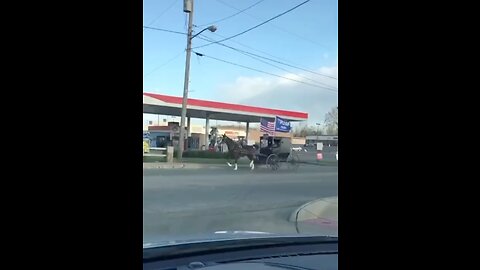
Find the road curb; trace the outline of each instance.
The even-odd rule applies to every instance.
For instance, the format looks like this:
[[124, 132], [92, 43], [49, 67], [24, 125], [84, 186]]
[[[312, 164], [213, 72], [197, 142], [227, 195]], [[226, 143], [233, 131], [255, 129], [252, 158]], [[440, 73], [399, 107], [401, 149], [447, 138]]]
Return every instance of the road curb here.
[[336, 221], [338, 218], [338, 197], [334, 196], [336, 197], [331, 197], [320, 199], [315, 200], [307, 203], [294, 210], [290, 216], [289, 221], [295, 222], [296, 221], [316, 220], [321, 219], [328, 220], [332, 220]]
[[300, 164], [310, 165], [321, 166], [338, 166], [338, 161], [319, 162], [313, 162], [303, 161], [299, 161]]
[[191, 163], [144, 163], [143, 166], [144, 169], [195, 169], [202, 168], [213, 169], [217, 169], [223, 167], [225, 167], [220, 164], [211, 164]]

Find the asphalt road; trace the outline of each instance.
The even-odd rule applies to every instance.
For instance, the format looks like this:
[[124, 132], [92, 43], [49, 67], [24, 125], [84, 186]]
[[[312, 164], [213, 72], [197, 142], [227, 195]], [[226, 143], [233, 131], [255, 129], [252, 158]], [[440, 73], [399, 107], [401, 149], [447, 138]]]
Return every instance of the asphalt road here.
[[215, 169], [152, 169], [144, 170], [144, 189], [143, 193], [144, 207], [144, 242], [177, 239], [194, 239], [216, 231], [233, 230], [242, 230], [292, 234], [296, 232], [295, 224], [288, 221], [290, 214], [303, 204], [316, 199], [337, 196], [337, 166], [325, 166], [303, 165], [296, 171], [291, 171], [284, 169], [275, 172], [262, 167], [257, 167], [254, 171], [250, 171], [247, 165], [241, 165], [237, 172], [226, 166]]

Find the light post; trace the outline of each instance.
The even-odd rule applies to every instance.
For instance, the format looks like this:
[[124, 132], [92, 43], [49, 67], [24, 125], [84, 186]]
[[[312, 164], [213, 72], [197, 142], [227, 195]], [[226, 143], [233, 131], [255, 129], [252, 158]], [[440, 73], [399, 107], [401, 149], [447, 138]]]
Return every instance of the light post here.
[[320, 123], [316, 123], [317, 127], [316, 137], [318, 138], [316, 138], [318, 142], [319, 137], [318, 139], [319, 133], [319, 126], [322, 124]]
[[183, 95], [181, 115], [180, 131], [178, 155], [178, 158], [181, 162], [183, 154], [185, 138], [185, 127], [186, 109], [188, 97], [189, 77], [190, 65], [191, 47], [191, 43], [192, 39], [204, 31], [207, 30], [214, 32], [218, 29], [213, 25], [202, 30], [198, 33], [193, 36], [192, 37], [193, 17], [193, 0], [184, 0], [184, 12], [189, 13], [189, 19], [187, 35], [186, 63], [185, 68], [184, 88]]

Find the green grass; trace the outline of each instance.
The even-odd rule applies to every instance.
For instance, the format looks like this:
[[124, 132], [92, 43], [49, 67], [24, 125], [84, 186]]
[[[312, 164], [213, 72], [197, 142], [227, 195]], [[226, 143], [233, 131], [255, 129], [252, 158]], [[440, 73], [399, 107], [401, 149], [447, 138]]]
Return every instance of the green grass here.
[[143, 158], [143, 162], [166, 162], [166, 157], [162, 157], [150, 156], [144, 156]]
[[[183, 161], [187, 163], [193, 163], [214, 164], [225, 164], [227, 160], [228, 153], [217, 152], [203, 151], [187, 151], [183, 153]], [[143, 158], [143, 162], [167, 162], [166, 157], [144, 156]], [[250, 161], [244, 158], [238, 160], [238, 164], [246, 164]], [[179, 162], [177, 157], [177, 153], [175, 150], [174, 155], [174, 162]]]
[[225, 159], [228, 155], [228, 153], [219, 152], [203, 151], [186, 151], [183, 153], [183, 157], [186, 158], [200, 158], [219, 159]]

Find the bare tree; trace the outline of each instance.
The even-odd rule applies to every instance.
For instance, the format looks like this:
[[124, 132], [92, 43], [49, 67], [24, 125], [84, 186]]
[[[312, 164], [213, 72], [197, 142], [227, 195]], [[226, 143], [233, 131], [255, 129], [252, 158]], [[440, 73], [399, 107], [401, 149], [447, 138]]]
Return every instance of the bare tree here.
[[331, 135], [338, 135], [338, 105], [337, 107], [333, 107], [325, 116], [325, 124], [327, 131], [328, 134]]
[[298, 137], [302, 137], [314, 135], [322, 135], [322, 131], [317, 128], [318, 127], [312, 126], [308, 126], [304, 125], [306, 126], [297, 126], [293, 131], [293, 136]]

